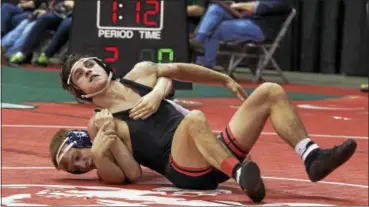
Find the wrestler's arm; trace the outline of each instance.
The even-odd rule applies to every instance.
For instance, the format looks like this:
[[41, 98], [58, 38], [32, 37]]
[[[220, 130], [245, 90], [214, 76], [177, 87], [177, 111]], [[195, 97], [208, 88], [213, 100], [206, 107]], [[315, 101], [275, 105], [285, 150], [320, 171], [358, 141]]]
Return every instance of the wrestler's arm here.
[[[114, 160], [113, 164], [120, 169], [121, 173], [121, 174], [114, 170], [114, 173], [108, 174], [107, 172], [105, 177], [110, 177], [108, 176], [115, 177], [122, 176], [122, 175], [130, 182], [135, 182], [140, 179], [142, 175], [142, 171], [139, 164], [135, 161], [131, 154], [120, 138], [118, 136], [118, 138], [112, 146], [111, 145], [110, 151], [114, 159]], [[88, 130], [89, 134], [91, 137], [95, 137], [97, 133], [98, 130], [93, 121], [93, 117], [89, 121], [88, 126]], [[101, 176], [103, 180], [104, 180], [103, 176], [98, 172], [99, 176]], [[107, 167], [103, 170], [107, 169], [109, 171], [110, 168]], [[105, 159], [106, 162], [110, 163], [111, 161], [109, 162]], [[119, 122], [115, 124], [115, 125], [119, 124]], [[112, 130], [116, 130], [115, 128]]]
[[172, 92], [173, 88], [173, 84], [171, 79], [164, 77], [159, 77], [152, 91], [153, 92], [157, 94], [162, 100], [164, 99]]
[[193, 82], [207, 84], [220, 84], [218, 83], [226, 84], [231, 78], [224, 74], [207, 68], [199, 65], [188, 63], [174, 63], [158, 64], [151, 62], [146, 61], [136, 64], [135, 68], [146, 68], [144, 70], [147, 74], [147, 76], [156, 76], [157, 78], [164, 77], [181, 81], [188, 82]]
[[172, 82], [170, 79], [161, 77], [162, 78], [158, 78], [153, 90], [141, 98], [134, 106], [129, 112], [131, 118], [135, 120], [140, 119], [144, 120], [146, 119], [156, 112], [160, 106], [161, 102], [168, 96], [172, 90]]
[[111, 146], [111, 150], [118, 165], [123, 172], [126, 176], [128, 180], [132, 183], [136, 182], [140, 179], [142, 175], [142, 171], [140, 166], [133, 157], [126, 146], [124, 144], [121, 139], [117, 138], [116, 143]]
[[[100, 155], [94, 154], [94, 161], [97, 169], [97, 173], [100, 179], [101, 178], [105, 183], [110, 184], [122, 184], [126, 181], [124, 173], [116, 163], [113, 156], [111, 151], [107, 153], [111, 155], [112, 156]], [[91, 124], [93, 124], [92, 119], [91, 119], [88, 124], [88, 132], [91, 137], [95, 137], [97, 134], [98, 129]]]
[[161, 95], [163, 99], [167, 96], [172, 92], [173, 88], [172, 80], [170, 78], [164, 77], [160, 77], [156, 76], [150, 63], [152, 63], [151, 62], [145, 62], [147, 61], [136, 64], [134, 67], [130, 72], [126, 74], [125, 79], [128, 79], [147, 86], [153, 88], [153, 90], [152, 91]]
[[217, 85], [221, 84], [228, 89], [233, 93], [243, 102], [247, 96], [247, 94], [241, 85], [240, 85], [227, 75], [207, 68], [199, 65], [188, 63], [176, 63], [158, 64], [151, 62], [146, 61], [136, 64], [135, 68], [141, 68], [147, 73], [146, 76], [151, 77], [153, 76], [157, 78], [161, 77], [165, 77], [178, 80], [185, 82], [190, 82], [206, 84], [212, 84]]
[[126, 179], [126, 178], [123, 172], [118, 165], [107, 156], [103, 155], [102, 156], [94, 155], [94, 159], [97, 170], [98, 175], [105, 183], [110, 184], [121, 184], [125, 183]]
[[151, 92], [142, 97], [134, 106], [130, 111], [130, 117], [134, 119], [141, 119], [145, 120], [157, 111], [162, 101], [170, 95], [173, 91], [173, 87], [172, 80], [168, 78], [164, 77], [158, 77], [147, 67], [135, 67], [123, 78], [128, 79], [147, 86], [153, 88]]

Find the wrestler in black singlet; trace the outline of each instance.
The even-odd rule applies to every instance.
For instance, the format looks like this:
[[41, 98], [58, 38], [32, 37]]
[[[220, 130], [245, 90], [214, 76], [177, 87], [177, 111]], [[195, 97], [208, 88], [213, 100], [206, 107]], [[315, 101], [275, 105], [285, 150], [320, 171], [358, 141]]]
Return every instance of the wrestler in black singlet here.
[[[189, 189], [215, 189], [219, 183], [229, 179], [226, 175], [214, 168], [207, 174], [199, 176], [191, 176], [181, 173], [174, 169], [170, 160], [172, 140], [176, 130], [180, 123], [184, 119], [184, 115], [178, 111], [176, 109], [172, 104], [167, 101], [163, 100], [160, 105], [156, 113], [153, 114], [145, 120], [134, 120], [129, 117], [129, 110], [114, 113], [113, 116], [126, 122], [128, 126], [132, 145], [133, 156], [138, 163], [155, 171], [169, 179], [177, 187]], [[121, 79], [120, 82], [126, 86], [131, 88], [141, 96], [144, 96], [150, 92], [151, 92], [152, 88], [126, 79]]]

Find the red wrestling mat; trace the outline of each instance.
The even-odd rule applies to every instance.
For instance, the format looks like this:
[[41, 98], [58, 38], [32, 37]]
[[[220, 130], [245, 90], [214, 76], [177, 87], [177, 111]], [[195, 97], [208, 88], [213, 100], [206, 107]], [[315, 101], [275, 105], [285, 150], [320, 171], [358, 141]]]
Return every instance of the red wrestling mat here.
[[[167, 205], [196, 206], [253, 205], [232, 180], [222, 184], [217, 191], [190, 191], [174, 188], [163, 178], [146, 169], [144, 178], [139, 184], [120, 186], [109, 186], [97, 180], [95, 172], [80, 176], [68, 174], [64, 172], [54, 170], [48, 155], [48, 147], [50, 136], [61, 127], [84, 127], [92, 112], [92, 108], [84, 105], [68, 104], [36, 104], [38, 108], [31, 110], [21, 110], [3, 109], [2, 144], [2, 205], [113, 205], [117, 206], [148, 205], [158, 206]], [[332, 100], [294, 102], [300, 113], [312, 138], [322, 147], [326, 147], [341, 143], [344, 139], [350, 137], [356, 139], [358, 143], [358, 150], [351, 160], [329, 176], [323, 182], [315, 183], [310, 183], [307, 179], [302, 162], [295, 152], [277, 136], [269, 123], [265, 128], [261, 137], [252, 151], [252, 157], [259, 165], [262, 171], [267, 190], [267, 195], [262, 205], [286, 204], [291, 205], [368, 205], [368, 97], [355, 96]], [[223, 129], [232, 115], [240, 104], [238, 100], [229, 98], [219, 99], [210, 98], [208, 99], [190, 99], [203, 103], [202, 109], [209, 119], [214, 131]]]

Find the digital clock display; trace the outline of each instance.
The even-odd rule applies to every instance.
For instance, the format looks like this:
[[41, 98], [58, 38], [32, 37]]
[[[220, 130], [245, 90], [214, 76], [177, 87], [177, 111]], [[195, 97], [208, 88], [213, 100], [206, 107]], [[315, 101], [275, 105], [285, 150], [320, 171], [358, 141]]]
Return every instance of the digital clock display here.
[[[93, 55], [103, 59], [111, 65], [119, 76], [123, 76], [131, 70], [135, 64], [141, 61], [150, 61], [158, 63], [183, 62], [189, 62], [188, 38], [186, 4], [186, 0], [89, 0], [87, 1], [75, 1], [72, 28], [70, 36], [69, 52], [74, 53]], [[191, 83], [175, 82], [175, 89], [192, 89]]]
[[[164, 1], [158, 0], [135, 0], [125, 1], [115, 0], [111, 0], [111, 4], [103, 3], [101, 1], [97, 1], [97, 11], [99, 12], [97, 16], [97, 25], [99, 29], [115, 29], [136, 30], [140, 30], [144, 29], [151, 30], [160, 30], [163, 28], [164, 6]], [[112, 15], [105, 15], [110, 14]]]

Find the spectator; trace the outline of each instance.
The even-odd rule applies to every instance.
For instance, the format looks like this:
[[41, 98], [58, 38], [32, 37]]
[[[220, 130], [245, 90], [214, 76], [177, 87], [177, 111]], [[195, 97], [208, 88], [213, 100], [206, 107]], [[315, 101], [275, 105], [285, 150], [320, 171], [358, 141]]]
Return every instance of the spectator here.
[[[9, 63], [14, 64], [21, 64], [25, 59], [31, 55], [33, 51], [38, 45], [41, 41], [42, 35], [47, 29], [56, 30], [58, 31], [54, 35], [59, 35], [65, 31], [64, 27], [68, 27], [68, 22], [70, 22], [73, 9], [74, 5], [74, 0], [54, 0], [53, 4], [51, 4], [52, 10], [44, 15], [37, 19], [35, 24], [26, 39], [26, 44], [23, 44], [19, 52], [12, 55], [9, 60]], [[54, 44], [57, 46], [59, 44]]]
[[43, 3], [39, 8], [39, 9], [35, 10], [28, 18], [24, 20], [14, 29], [5, 35], [2, 39], [1, 45], [3, 49], [4, 51], [5, 49], [5, 57], [9, 58], [11, 55], [19, 51], [22, 45], [25, 44], [25, 41], [28, 35], [35, 23], [37, 18], [46, 13], [48, 7], [47, 3]]
[[215, 3], [210, 5], [203, 18], [195, 38], [190, 41], [191, 49], [195, 51], [201, 52], [205, 51], [204, 56], [197, 58], [197, 64], [203, 65], [209, 68], [214, 68], [216, 64], [216, 55], [218, 48], [219, 41], [247, 41], [262, 42], [266, 40], [273, 39], [278, 33], [281, 26], [291, 10], [290, 5], [284, 0], [261, 0], [255, 1], [243, 0], [239, 0], [238, 3], [233, 3], [226, 6], [223, 4]]
[[188, 30], [191, 35], [195, 30], [195, 29], [200, 22], [201, 18], [204, 14], [205, 13], [205, 9], [207, 6], [207, 1], [209, 0], [187, 0], [187, 12]]
[[43, 66], [47, 66], [49, 63], [49, 58], [55, 55], [68, 40], [69, 38], [69, 32], [71, 28], [72, 24], [72, 18], [68, 16], [61, 24], [58, 28], [56, 32], [53, 36], [50, 42], [47, 47], [43, 50], [39, 57], [37, 58], [35, 64]]
[[47, 0], [20, 0], [18, 4], [19, 5], [15, 5], [10, 3], [3, 3], [1, 7], [1, 37], [18, 25], [19, 23], [25, 19], [27, 19], [30, 14], [44, 2]]

